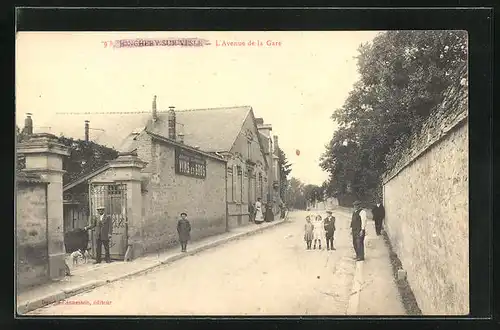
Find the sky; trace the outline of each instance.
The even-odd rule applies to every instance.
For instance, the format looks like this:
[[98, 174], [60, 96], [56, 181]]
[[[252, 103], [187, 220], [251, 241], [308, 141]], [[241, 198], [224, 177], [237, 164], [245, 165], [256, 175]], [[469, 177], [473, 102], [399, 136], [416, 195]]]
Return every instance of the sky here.
[[[265, 124], [272, 124], [272, 133], [279, 136], [279, 143], [292, 166], [291, 175], [308, 184], [320, 184], [329, 177], [319, 166], [320, 158], [337, 127], [330, 117], [334, 110], [342, 106], [358, 76], [355, 57], [360, 44], [371, 41], [378, 32], [373, 31], [243, 32], [19, 32], [16, 37], [16, 123], [22, 128], [26, 113], [32, 113], [35, 131], [60, 132], [66, 121], [80, 120], [67, 114], [64, 120], [54, 120], [54, 115], [58, 113], [150, 111], [153, 95], [157, 95], [159, 110], [172, 105], [179, 109], [188, 109], [251, 105], [256, 117], [263, 117]], [[125, 48], [113, 48], [103, 42], [137, 38], [159, 39], [172, 38], [204, 38], [212, 44], [201, 47], [172, 47], [164, 46]], [[231, 46], [219, 46], [224, 42], [240, 42], [245, 45]], [[248, 41], [254, 41], [256, 46], [248, 45]], [[274, 45], [266, 45], [271, 40]]]

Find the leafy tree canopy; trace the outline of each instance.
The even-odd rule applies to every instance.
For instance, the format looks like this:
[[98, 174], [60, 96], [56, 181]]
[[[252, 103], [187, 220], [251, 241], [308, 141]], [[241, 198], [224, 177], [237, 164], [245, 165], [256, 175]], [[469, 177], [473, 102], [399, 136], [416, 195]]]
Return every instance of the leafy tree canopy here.
[[381, 175], [394, 164], [387, 164], [385, 160], [390, 150], [399, 153], [408, 147], [405, 143], [410, 135], [419, 130], [423, 123], [442, 100], [446, 89], [454, 82], [461, 79], [460, 73], [467, 62], [467, 36], [465, 31], [391, 31], [380, 34], [370, 43], [361, 45], [358, 51], [357, 61], [360, 78], [355, 84], [342, 107], [333, 113], [332, 118], [340, 127], [334, 134], [321, 159], [321, 167], [330, 174], [330, 180], [325, 183], [327, 195], [333, 196], [349, 193], [353, 193], [361, 198], [374, 198], [381, 195]]
[[[91, 141], [88, 141], [60, 136], [58, 138], [58, 142], [70, 148], [70, 156], [63, 159], [63, 168], [66, 172], [63, 176], [63, 184], [69, 183], [83, 176], [88, 174], [105, 165], [110, 160], [117, 158], [118, 154], [116, 150], [98, 144]], [[16, 126], [16, 141], [21, 142], [27, 138], [27, 135], [25, 134]], [[24, 160], [19, 156], [17, 169], [20, 169], [24, 167]]]
[[292, 169], [291, 168], [291, 164], [289, 164], [285, 154], [283, 150], [280, 147], [278, 150], [278, 161], [280, 173], [280, 196], [281, 200], [285, 200], [286, 191], [288, 183], [288, 176], [290, 173]]

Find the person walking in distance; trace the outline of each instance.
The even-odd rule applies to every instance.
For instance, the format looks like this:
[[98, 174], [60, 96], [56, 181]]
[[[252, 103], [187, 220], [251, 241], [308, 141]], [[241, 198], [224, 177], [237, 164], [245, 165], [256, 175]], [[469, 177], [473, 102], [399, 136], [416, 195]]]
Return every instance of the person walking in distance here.
[[110, 255], [110, 250], [109, 243], [111, 238], [112, 232], [112, 221], [111, 216], [105, 214], [105, 206], [100, 206], [96, 209], [99, 214], [95, 220], [95, 217], [91, 226], [85, 227], [85, 230], [95, 229], [96, 237], [96, 264], [101, 263], [102, 245], [104, 245], [105, 253], [105, 261], [110, 264], [111, 260]]
[[376, 233], [378, 237], [381, 233], [383, 220], [385, 217], [385, 211], [384, 207], [381, 203], [377, 203], [375, 207], [372, 209], [373, 219], [375, 223]]
[[367, 218], [366, 211], [362, 209], [360, 201], [355, 201], [353, 205], [354, 207], [354, 211], [352, 217], [351, 224], [351, 228], [353, 241], [353, 245], [356, 255], [356, 261], [364, 261], [364, 244], [366, 221]]
[[335, 220], [336, 220], [334, 216], [332, 216], [332, 211], [327, 211], [328, 216], [325, 218], [324, 222], [324, 226], [326, 238], [327, 250], [335, 250], [335, 247], [333, 246], [335, 226]]
[[304, 239], [306, 243], [306, 249], [309, 250], [311, 249], [312, 242], [314, 235], [314, 225], [311, 223], [310, 216], [307, 216], [306, 219], [306, 223], [304, 229], [305, 233], [304, 234]]
[[178, 222], [177, 229], [179, 237], [179, 240], [181, 244], [181, 252], [186, 252], [187, 250], [187, 242], [189, 241], [190, 237], [191, 226], [189, 221], [187, 219], [187, 213], [184, 212], [180, 214], [181, 218]]

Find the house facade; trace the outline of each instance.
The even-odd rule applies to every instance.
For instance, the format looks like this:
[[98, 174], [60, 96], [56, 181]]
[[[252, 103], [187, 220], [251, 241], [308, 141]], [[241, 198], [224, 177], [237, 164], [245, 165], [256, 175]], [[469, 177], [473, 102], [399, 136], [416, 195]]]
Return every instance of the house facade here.
[[177, 243], [176, 223], [181, 212], [186, 212], [191, 223], [193, 240], [220, 233], [248, 223], [250, 219], [250, 207], [258, 197], [271, 206], [279, 204], [279, 189], [276, 185], [279, 174], [277, 167], [277, 156], [273, 155], [278, 141], [271, 136], [272, 126], [263, 124], [263, 120], [255, 117], [252, 108], [248, 106], [177, 111], [172, 107], [167, 111], [157, 111], [156, 98], [150, 111], [127, 115], [117, 114], [116, 120], [96, 115], [85, 115], [85, 129], [78, 130], [69, 123], [62, 132], [67, 136], [79, 137], [84, 131], [85, 139], [89, 140], [89, 124], [94, 124], [111, 137], [108, 142], [101, 140], [97, 143], [117, 149], [121, 154], [118, 158], [100, 169], [64, 186], [64, 227], [66, 231], [76, 228], [83, 228], [95, 214], [97, 206], [104, 205], [113, 219], [112, 256], [118, 259], [124, 258], [127, 250], [133, 250], [133, 257], [166, 248]]

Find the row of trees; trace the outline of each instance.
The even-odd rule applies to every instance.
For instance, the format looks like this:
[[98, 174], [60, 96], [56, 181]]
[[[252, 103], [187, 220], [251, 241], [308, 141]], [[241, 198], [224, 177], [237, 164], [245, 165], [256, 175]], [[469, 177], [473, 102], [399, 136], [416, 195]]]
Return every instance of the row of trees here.
[[301, 209], [305, 210], [308, 206], [315, 206], [315, 204], [324, 200], [324, 187], [311, 184], [305, 184], [296, 178], [292, 177], [289, 182], [288, 188], [285, 200], [288, 207], [295, 209]]
[[409, 137], [420, 129], [423, 123], [443, 100], [444, 92], [451, 86], [460, 82], [464, 77], [464, 68], [467, 64], [467, 36], [465, 31], [390, 31], [378, 35], [372, 42], [360, 46], [357, 58], [358, 71], [361, 77], [355, 84], [343, 106], [332, 114], [332, 118], [339, 126], [321, 159], [321, 167], [330, 174], [330, 179], [323, 185], [328, 196], [338, 197], [351, 193], [362, 199], [373, 199], [381, 196], [381, 176], [394, 165], [403, 151], [408, 147]]
[[[110, 160], [117, 158], [118, 154], [116, 150], [98, 144], [91, 141], [88, 141], [60, 136], [58, 138], [58, 142], [68, 147], [70, 151], [70, 156], [63, 159], [63, 167], [66, 171], [63, 177], [63, 184], [69, 183], [80, 177], [90, 173], [106, 164]], [[16, 126], [16, 141], [19, 143], [26, 139], [27, 135]], [[23, 157], [18, 157], [17, 164], [17, 169], [20, 170], [25, 166]]]

